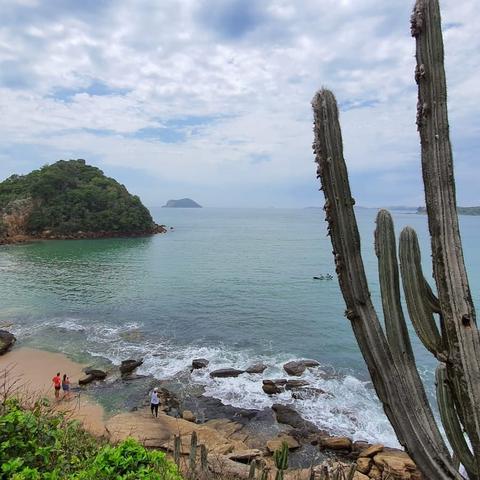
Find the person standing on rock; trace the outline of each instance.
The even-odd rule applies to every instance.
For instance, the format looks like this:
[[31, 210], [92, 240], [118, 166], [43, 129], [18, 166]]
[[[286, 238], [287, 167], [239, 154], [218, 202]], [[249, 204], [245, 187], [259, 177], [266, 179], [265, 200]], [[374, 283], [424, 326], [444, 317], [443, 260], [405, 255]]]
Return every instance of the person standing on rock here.
[[69, 399], [70, 397], [70, 380], [66, 373], [63, 375], [62, 384], [61, 384], [64, 394], [63, 399]]
[[59, 400], [61, 384], [62, 383], [60, 375], [60, 372], [59, 372], [53, 377], [52, 381], [54, 386], [55, 396], [56, 399]]
[[160, 400], [158, 393], [158, 388], [154, 388], [153, 392], [151, 394], [151, 401], [150, 403], [152, 416], [154, 416], [154, 412], [155, 413], [155, 417], [158, 417], [158, 411]]

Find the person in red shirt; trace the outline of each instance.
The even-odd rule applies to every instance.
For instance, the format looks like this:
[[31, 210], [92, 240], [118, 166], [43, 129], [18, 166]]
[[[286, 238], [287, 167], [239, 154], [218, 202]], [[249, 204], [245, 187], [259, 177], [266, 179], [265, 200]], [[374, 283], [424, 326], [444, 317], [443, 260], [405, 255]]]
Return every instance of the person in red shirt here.
[[59, 372], [53, 377], [52, 381], [54, 386], [55, 393], [55, 397], [58, 401], [59, 399], [61, 386], [62, 380], [61, 382], [60, 372]]

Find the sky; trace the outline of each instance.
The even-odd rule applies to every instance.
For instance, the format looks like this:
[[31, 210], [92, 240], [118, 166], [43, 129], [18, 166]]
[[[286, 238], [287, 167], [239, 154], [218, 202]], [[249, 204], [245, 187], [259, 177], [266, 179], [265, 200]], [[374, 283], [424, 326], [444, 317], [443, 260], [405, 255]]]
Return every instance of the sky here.
[[[410, 36], [409, 18], [413, 1], [397, 0], [152, 0], [0, 0], [0, 180], [62, 159], [83, 158], [127, 186], [149, 206], [160, 206], [171, 198], [191, 197], [206, 207], [304, 207], [324, 204], [313, 164], [311, 98], [321, 86], [332, 89], [339, 103], [345, 153], [356, 203], [364, 206], [423, 205], [419, 141], [415, 126], [416, 88], [413, 77], [415, 41]], [[480, 16], [479, 0], [441, 0], [445, 47], [451, 133], [454, 155], [459, 205], [480, 205], [480, 35], [477, 20]]]

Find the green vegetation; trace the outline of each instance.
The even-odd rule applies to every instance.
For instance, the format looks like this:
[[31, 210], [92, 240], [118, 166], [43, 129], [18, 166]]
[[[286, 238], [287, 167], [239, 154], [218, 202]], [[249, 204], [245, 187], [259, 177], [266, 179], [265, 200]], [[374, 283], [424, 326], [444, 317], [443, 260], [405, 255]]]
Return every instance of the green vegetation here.
[[0, 184], [0, 236], [11, 232], [29, 235], [38, 235], [48, 230], [52, 235], [71, 235], [81, 232], [141, 233], [153, 231], [156, 227], [148, 210], [137, 196], [131, 195], [124, 186], [113, 179], [106, 177], [100, 169], [85, 164], [85, 160], [75, 160], [65, 161], [61, 160], [51, 165], [47, 165], [24, 176], [13, 175]]
[[25, 480], [59, 480], [63, 479], [82, 480], [182, 480], [176, 465], [168, 460], [163, 452], [147, 450], [134, 440], [129, 439], [116, 446], [100, 441], [82, 429], [78, 422], [66, 420], [63, 415], [49, 410], [48, 405], [39, 403], [30, 409], [21, 406], [19, 402], [10, 399], [0, 406], [0, 479]]

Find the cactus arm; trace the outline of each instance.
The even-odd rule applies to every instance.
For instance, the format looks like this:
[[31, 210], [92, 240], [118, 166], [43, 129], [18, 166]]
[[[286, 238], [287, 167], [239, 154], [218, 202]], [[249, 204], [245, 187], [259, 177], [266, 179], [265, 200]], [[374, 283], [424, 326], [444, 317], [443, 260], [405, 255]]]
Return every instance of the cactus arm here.
[[418, 85], [418, 101], [417, 122], [421, 143], [422, 167], [429, 227], [432, 247], [433, 269], [446, 332], [446, 340], [449, 351], [449, 378], [457, 377], [458, 381], [450, 382], [455, 390], [454, 397], [462, 403], [461, 409], [464, 413], [465, 429], [469, 437], [477, 463], [480, 463], [480, 334], [477, 328], [474, 309], [465, 268], [457, 215], [452, 151], [449, 135], [446, 80], [444, 66], [444, 56], [440, 14], [438, 0], [417, 0], [412, 17], [412, 34], [416, 40], [416, 78]]
[[399, 253], [403, 287], [409, 315], [416, 332], [418, 336], [426, 348], [436, 357], [441, 361], [446, 361], [446, 355], [441, 336], [439, 332], [432, 313], [432, 308], [429, 295], [433, 295], [430, 288], [430, 294], [426, 288], [427, 284], [422, 271], [420, 250], [416, 233], [412, 228], [406, 227], [401, 231], [400, 240]]
[[[399, 273], [396, 251], [396, 240], [392, 218], [389, 212], [385, 210], [380, 210], [377, 215], [375, 235], [375, 250], [378, 260], [379, 277], [386, 332], [389, 346], [398, 369], [403, 373], [405, 383], [406, 393], [418, 408], [424, 410], [425, 428], [429, 429], [430, 434], [439, 445], [443, 445], [445, 455], [447, 454], [447, 450], [439, 431], [429, 404], [422, 381], [418, 372], [401, 303]], [[422, 274], [421, 278], [423, 286], [424, 278]]]
[[430, 421], [425, 416], [426, 410], [418, 405], [408, 393], [403, 375], [396, 366], [371, 300], [360, 251], [360, 239], [355, 217], [345, 161], [343, 157], [343, 148], [337, 106], [333, 94], [326, 90], [322, 90], [315, 95], [312, 103], [315, 121], [314, 130], [315, 138], [314, 147], [318, 169], [326, 199], [325, 209], [335, 255], [336, 267], [340, 285], [347, 307], [347, 316], [351, 321], [353, 330], [368, 368], [378, 396], [401, 444], [405, 446], [426, 477], [438, 480], [457, 479], [462, 478], [455, 469], [444, 443], [431, 435]]
[[455, 455], [464, 466], [468, 473], [470, 478], [476, 478], [480, 473], [478, 470], [474, 457], [465, 439], [465, 434], [456, 411], [454, 401], [447, 378], [447, 370], [445, 365], [441, 364], [437, 367], [436, 374], [436, 384], [437, 400], [442, 421], [449, 441], [455, 453]]

